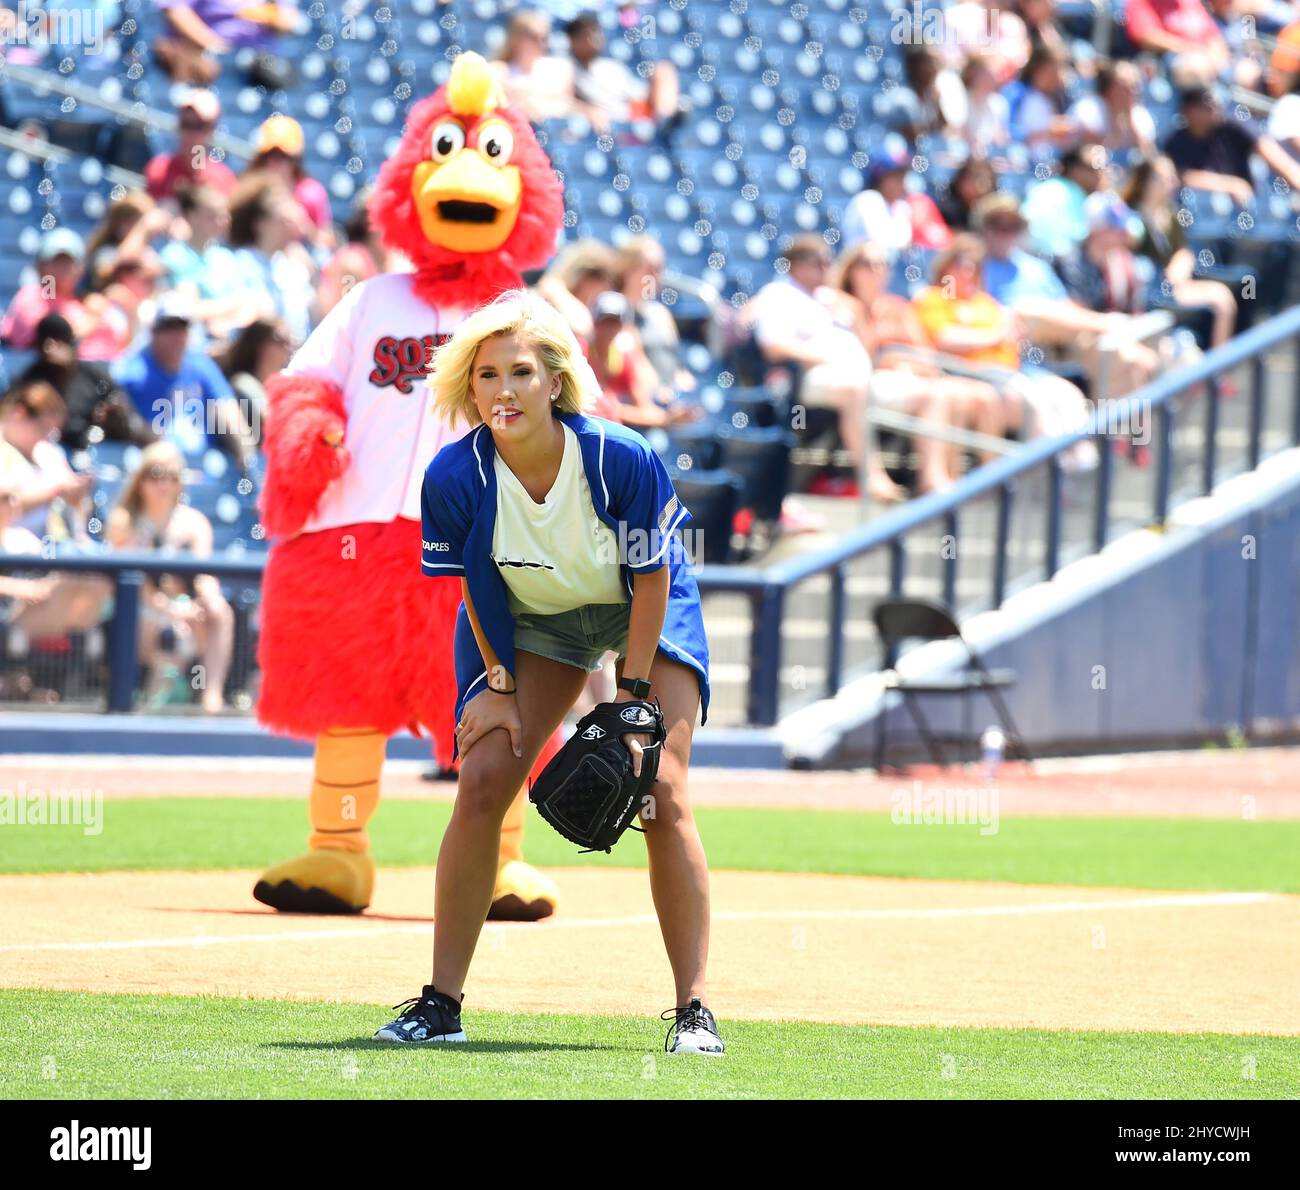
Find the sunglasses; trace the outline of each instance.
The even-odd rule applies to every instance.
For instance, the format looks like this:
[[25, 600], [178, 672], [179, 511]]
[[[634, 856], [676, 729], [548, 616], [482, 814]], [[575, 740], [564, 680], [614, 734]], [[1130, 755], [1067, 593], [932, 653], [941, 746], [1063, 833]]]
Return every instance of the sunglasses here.
[[206, 120], [196, 116], [183, 116], [179, 122], [180, 128], [189, 131], [209, 130], [215, 127], [215, 122]]
[[156, 481], [179, 482], [181, 478], [181, 474], [178, 470], [157, 466], [151, 466], [146, 473], [148, 479]]

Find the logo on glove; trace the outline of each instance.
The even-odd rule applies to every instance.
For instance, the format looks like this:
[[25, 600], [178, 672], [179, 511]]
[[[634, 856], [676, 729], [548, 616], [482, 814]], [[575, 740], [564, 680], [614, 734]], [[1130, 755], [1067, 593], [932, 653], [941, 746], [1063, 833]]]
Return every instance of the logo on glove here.
[[631, 706], [620, 712], [620, 719], [631, 725], [648, 727], [652, 725], [654, 721], [652, 714], [642, 706]]
[[607, 734], [603, 729], [598, 726], [593, 724], [586, 729], [582, 734], [581, 738], [589, 740], [594, 740], [603, 738]]

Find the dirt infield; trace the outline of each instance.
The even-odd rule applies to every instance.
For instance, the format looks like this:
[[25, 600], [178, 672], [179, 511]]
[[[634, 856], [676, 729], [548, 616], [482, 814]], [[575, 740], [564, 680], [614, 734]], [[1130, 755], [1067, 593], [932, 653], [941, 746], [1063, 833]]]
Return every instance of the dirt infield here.
[[[1300, 1004], [1293, 993], [1300, 960], [1300, 897], [1255, 893], [1184, 893], [720, 871], [714, 873], [713, 1002], [721, 1017], [861, 1023], [1300, 1034]], [[252, 872], [1, 876], [0, 984], [11, 987], [396, 1003], [427, 979], [431, 938], [432, 869], [382, 871], [373, 908], [365, 917], [328, 919], [278, 916], [251, 901]], [[488, 925], [467, 994], [470, 1006], [521, 1012], [555, 1011], [645, 1015], [671, 1003], [671, 985], [644, 872], [561, 868], [556, 874], [566, 899], [557, 918], [537, 925]]]
[[[1300, 818], [1300, 748], [1269, 748], [1235, 752], [1165, 753], [1040, 761], [1030, 768], [1017, 764], [1004, 765], [998, 782], [999, 812], [1004, 818], [1023, 815], [1080, 815], [1281, 819]], [[306, 797], [311, 778], [310, 761], [237, 758], [189, 758], [9, 755], [1, 757], [6, 784], [101, 790], [108, 797], [212, 796], [227, 797]], [[695, 805], [829, 810], [888, 811], [899, 791], [911, 791], [915, 782], [938, 787], [966, 787], [980, 780], [974, 771], [919, 766], [906, 777], [878, 777], [872, 770], [821, 772], [696, 768], [691, 773], [691, 796]], [[390, 761], [383, 774], [383, 795], [390, 798], [452, 800], [455, 783], [421, 781], [422, 763]]]

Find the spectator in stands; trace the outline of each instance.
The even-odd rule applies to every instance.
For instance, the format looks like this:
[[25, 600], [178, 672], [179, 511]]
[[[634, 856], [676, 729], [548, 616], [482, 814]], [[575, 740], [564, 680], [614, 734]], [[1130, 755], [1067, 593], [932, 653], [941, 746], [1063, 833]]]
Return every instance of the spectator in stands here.
[[1131, 152], [1146, 156], [1156, 149], [1156, 126], [1153, 117], [1141, 102], [1141, 74], [1132, 62], [1105, 63], [1098, 71], [1095, 83], [1095, 93], [1080, 98], [1071, 109], [1069, 115], [1080, 135], [1088, 141], [1100, 144], [1110, 153]]
[[1047, 46], [1041, 46], [1033, 50], [1020, 78], [1022, 86], [1011, 110], [1011, 131], [1013, 139], [1023, 142], [1033, 151], [1067, 144], [1074, 136], [1072, 121], [1065, 114], [1068, 77], [1068, 59], [1057, 50]]
[[1217, 346], [1227, 341], [1235, 331], [1237, 304], [1232, 290], [1220, 281], [1194, 278], [1195, 258], [1187, 243], [1185, 229], [1175, 215], [1179, 185], [1178, 173], [1169, 158], [1160, 156], [1140, 161], [1130, 175], [1122, 197], [1141, 220], [1142, 231], [1137, 250], [1153, 262], [1161, 278], [1168, 283], [1170, 296], [1181, 306], [1209, 308], [1213, 313], [1210, 346]]
[[1031, 50], [1046, 47], [1065, 57], [1069, 57], [1069, 48], [1066, 38], [1056, 20], [1055, 0], [1016, 0], [1012, 7], [1024, 23]]
[[[1019, 246], [1027, 226], [1016, 198], [1000, 192], [985, 199], [976, 208], [972, 220], [987, 249], [983, 271], [984, 286], [992, 298], [1015, 313], [1031, 344], [1059, 349], [1082, 364], [1092, 378], [1096, 400], [1129, 393], [1151, 378], [1158, 363], [1155, 353], [1140, 342], [1124, 336], [1126, 316], [1100, 314], [1071, 299], [1060, 277], [1045, 261]], [[1111, 330], [1117, 333], [1115, 354], [1108, 362], [1106, 392], [1095, 386], [1100, 374], [1099, 340]]]
[[885, 93], [884, 120], [911, 143], [920, 135], [954, 132], [965, 126], [968, 115], [967, 95], [960, 76], [954, 71], [944, 68], [942, 58], [938, 51], [929, 45], [917, 44], [908, 47], [904, 55], [904, 84]]
[[653, 62], [649, 78], [641, 78], [621, 62], [602, 55], [606, 40], [598, 16], [592, 12], [583, 12], [569, 22], [566, 28], [573, 64], [573, 83], [576, 108], [599, 130], [607, 130], [611, 122], [647, 119], [665, 123], [679, 116], [680, 85], [675, 65], [667, 60]]
[[155, 237], [166, 235], [172, 230], [174, 220], [171, 212], [155, 204], [148, 194], [138, 191], [129, 193], [111, 203], [108, 210], [87, 240], [85, 249], [92, 289], [102, 289], [119, 257], [132, 258], [140, 256]]
[[33, 555], [33, 569], [26, 573], [0, 573], [0, 621], [10, 629], [21, 631], [30, 641], [41, 641], [87, 630], [99, 622], [112, 590], [110, 583], [104, 578], [89, 575], [41, 573], [36, 562], [43, 549], [42, 541], [19, 521], [21, 507], [20, 482], [16, 476], [0, 473], [0, 551], [12, 555]]
[[1291, 76], [1292, 80], [1290, 90], [1279, 98], [1270, 112], [1267, 125], [1267, 134], [1286, 150], [1294, 158], [1300, 161], [1300, 70]]
[[904, 155], [883, 154], [870, 165], [870, 188], [861, 191], [848, 202], [842, 221], [842, 242], [845, 247], [867, 240], [879, 243], [891, 257], [909, 247], [939, 249], [950, 243], [951, 233], [934, 201], [923, 191], [909, 191], [906, 184], [911, 161]]
[[220, 75], [222, 57], [244, 48], [256, 51], [248, 77], [251, 84], [267, 86], [268, 90], [282, 89], [293, 81], [293, 73], [288, 63], [275, 52], [280, 33], [293, 31], [298, 21], [295, 7], [269, 0], [250, 5], [236, 0], [154, 0], [157, 7], [163, 11], [169, 33], [155, 41], [153, 48], [158, 61], [175, 81], [209, 85]]
[[[223, 692], [233, 647], [234, 615], [215, 578], [207, 574], [184, 580], [164, 573], [147, 579], [141, 595], [139, 639], [140, 661], [151, 670], [145, 697], [156, 702], [175, 678], [166, 667], [179, 668], [198, 655], [202, 663], [201, 706], [207, 714], [219, 713], [223, 706]], [[182, 502], [184, 466], [181, 454], [172, 443], [159, 442], [146, 448], [109, 519], [106, 537], [113, 548], [136, 551], [164, 551], [206, 558], [213, 553], [212, 525], [200, 511]]]
[[1058, 175], [1032, 186], [1026, 196], [1022, 212], [1028, 225], [1030, 241], [1035, 250], [1050, 258], [1070, 257], [1088, 235], [1088, 226], [1083, 207], [1087, 198], [1102, 186], [1107, 166], [1106, 151], [1096, 144], [1082, 144], [1069, 150], [1060, 158]]
[[[956, 70], [962, 69], [970, 47], [978, 46], [987, 58], [1000, 86], [1008, 84], [1023, 70], [1031, 51], [1030, 40], [1023, 20], [1014, 10], [1012, 0], [964, 0], [943, 11], [945, 36], [941, 47], [947, 56], [949, 65]], [[921, 30], [915, 30], [912, 35], [918, 40], [923, 34]]]
[[66, 406], [56, 390], [45, 382], [33, 381], [15, 385], [0, 401], [0, 478], [16, 483], [19, 509], [16, 523], [42, 538], [60, 539], [75, 535], [75, 527], [59, 516], [56, 501], [75, 507], [90, 493], [91, 476], [75, 474], [56, 441], [66, 418]]
[[37, 324], [35, 341], [38, 357], [18, 376], [17, 387], [38, 383], [49, 384], [60, 396], [66, 405], [66, 419], [61, 431], [61, 441], [68, 450], [81, 450], [91, 443], [91, 429], [97, 429], [105, 440], [142, 444], [153, 440], [153, 436], [126, 395], [115, 383], [104, 365], [85, 362], [77, 358], [75, 336], [71, 326], [62, 315], [51, 313]]
[[245, 468], [252, 449], [249, 432], [234, 393], [217, 364], [205, 354], [189, 349], [190, 315], [186, 304], [171, 296], [157, 303], [149, 342], [115, 367], [115, 378], [129, 396], [137, 411], [155, 433], [169, 440], [188, 453], [198, 453], [211, 444], [227, 452]]
[[662, 399], [669, 399], [673, 394], [692, 391], [696, 386], [695, 377], [681, 363], [681, 343], [676, 323], [670, 310], [660, 299], [665, 258], [662, 246], [654, 237], [642, 235], [627, 241], [618, 251], [615, 266], [617, 287], [629, 304], [633, 327], [639, 336], [641, 348], [652, 371]]
[[[1228, 49], [1228, 57], [1231, 65], [1227, 74], [1229, 80], [1237, 85], [1257, 91], [1264, 89], [1264, 69], [1256, 53], [1259, 45], [1258, 37], [1261, 32], [1278, 32], [1277, 27], [1269, 21], [1270, 0], [1206, 0], [1213, 21]], [[1292, 13], [1291, 5], [1283, 0], [1282, 7], [1289, 17]]]
[[140, 327], [142, 314], [149, 312], [159, 280], [166, 274], [157, 255], [151, 248], [146, 247], [133, 255], [118, 252], [100, 290], [85, 296], [84, 303], [87, 311], [98, 319], [101, 332], [112, 335], [111, 358], [117, 358], [131, 346]]
[[1184, 187], [1227, 193], [1240, 205], [1250, 205], [1254, 198], [1254, 184], [1251, 166], [1252, 158], [1257, 155], [1294, 190], [1300, 187], [1300, 165], [1269, 135], [1258, 135], [1243, 121], [1225, 117], [1212, 91], [1206, 87], [1194, 87], [1184, 92], [1180, 99], [1180, 109], [1186, 125], [1167, 138], [1164, 149], [1178, 170]]
[[970, 156], [951, 177], [945, 193], [938, 204], [942, 217], [953, 232], [970, 230], [971, 213], [979, 201], [997, 189], [997, 177], [991, 164], [984, 158]]
[[656, 427], [669, 427], [698, 420], [703, 410], [679, 401], [668, 404], [660, 402], [657, 380], [642, 351], [633, 326], [631, 307], [623, 295], [612, 289], [599, 294], [592, 305], [593, 333], [586, 354], [605, 398], [610, 399], [617, 411], [613, 419], [641, 430]]
[[178, 127], [177, 150], [171, 154], [158, 154], [145, 167], [146, 190], [153, 199], [160, 202], [173, 198], [177, 187], [182, 184], [201, 184], [213, 187], [228, 195], [236, 186], [236, 176], [224, 162], [214, 159], [209, 142], [214, 134], [221, 109], [217, 96], [212, 91], [190, 88], [177, 101]]
[[47, 313], [61, 313], [73, 328], [79, 342], [81, 358], [98, 361], [113, 359], [117, 353], [116, 337], [111, 328], [103, 324], [99, 314], [90, 312], [76, 293], [84, 271], [84, 243], [81, 237], [69, 228], [60, 227], [47, 232], [42, 239], [36, 264], [38, 279], [20, 288], [15, 294], [0, 324], [0, 340], [17, 349], [28, 349], [34, 345], [36, 326]]
[[310, 232], [307, 217], [290, 192], [276, 180], [264, 177], [248, 177], [232, 197], [230, 242], [235, 251], [236, 264], [246, 289], [269, 297], [275, 316], [284, 320], [297, 343], [305, 340], [318, 315], [314, 278], [316, 265], [300, 241]]
[[176, 198], [187, 233], [187, 238], [173, 240], [162, 248], [160, 259], [165, 270], [167, 287], [187, 299], [194, 322], [208, 337], [220, 340], [259, 313], [258, 298], [262, 298], [266, 311], [270, 310], [270, 299], [249, 286], [237, 264], [233, 252], [224, 242], [230, 228], [229, 201], [220, 190], [209, 186], [188, 184], [177, 188]]
[[275, 114], [262, 123], [257, 134], [257, 152], [244, 173], [244, 177], [259, 173], [274, 178], [290, 191], [308, 217], [315, 232], [312, 240], [324, 247], [332, 245], [333, 218], [329, 196], [324, 186], [305, 172], [303, 161], [305, 138], [301, 125], [289, 115]]
[[614, 251], [598, 240], [577, 240], [565, 246], [536, 284], [537, 292], [560, 311], [578, 338], [585, 341], [590, 339], [593, 329], [591, 306], [597, 295], [616, 285], [617, 261]]
[[1200, 0], [1127, 0], [1125, 15], [1128, 39], [1138, 48], [1166, 56], [1170, 70], [1179, 86], [1207, 85], [1221, 75], [1230, 65], [1229, 50], [1213, 19]]
[[383, 272], [402, 271], [409, 266], [399, 254], [390, 252], [383, 246], [370, 223], [368, 209], [370, 190], [367, 186], [354, 200], [351, 212], [343, 225], [345, 243], [335, 251], [322, 268], [319, 289], [320, 314], [322, 319], [353, 286]]
[[905, 494], [889, 477], [875, 452], [870, 450], [865, 425], [871, 390], [871, 361], [852, 323], [852, 316], [826, 284], [831, 264], [829, 249], [820, 235], [807, 234], [796, 237], [784, 255], [789, 265], [787, 274], [762, 287], [746, 309], [759, 350], [769, 363], [794, 363], [802, 370], [798, 401], [805, 406], [837, 409], [841, 441], [852, 456], [860, 475], [865, 471], [868, 494], [874, 499], [895, 503]]
[[[863, 317], [856, 323], [873, 365], [873, 397], [888, 393], [887, 405], [916, 410], [929, 420], [945, 416], [954, 425], [970, 428], [998, 438], [1019, 427], [1022, 419], [1022, 401], [1013, 391], [1004, 393], [987, 380], [945, 374], [932, 358], [932, 343], [911, 301], [886, 290], [889, 264], [881, 248], [868, 242], [846, 250], [836, 262], [831, 284], [860, 303]], [[947, 473], [952, 479], [960, 476], [962, 451], [955, 447], [947, 452]], [[935, 441], [924, 439], [917, 443], [919, 453], [945, 450]], [[905, 354], [887, 350], [900, 347], [909, 351]], [[981, 454], [982, 461], [989, 461], [990, 455]]]
[[523, 111], [532, 123], [568, 116], [575, 111], [574, 69], [572, 60], [552, 55], [548, 53], [552, 29], [550, 17], [543, 12], [523, 8], [512, 14], [507, 24], [503, 44], [493, 65], [513, 105]]
[[970, 146], [972, 158], [978, 159], [1006, 146], [1010, 139], [1010, 107], [1006, 96], [1001, 93], [990, 59], [985, 55], [973, 54], [963, 67], [961, 77], [967, 95], [967, 113], [964, 123], [958, 126], [960, 133]]
[[[982, 287], [981, 268], [986, 248], [977, 236], [964, 232], [934, 261], [934, 284], [915, 297], [917, 312], [935, 348], [978, 364], [1004, 369], [1009, 380], [1013, 380], [1032, 414], [1034, 434], [1051, 437], [1082, 427], [1086, 420], [1088, 408], [1081, 392], [1066, 380], [1041, 370], [1029, 377], [1022, 375], [1018, 342], [1022, 329], [1013, 311], [1001, 305]], [[1096, 465], [1097, 455], [1090, 442], [1082, 443], [1062, 463], [1078, 471]]]
[[1137, 314], [1148, 308], [1149, 298], [1132, 244], [1139, 221], [1119, 196], [1110, 191], [1100, 191], [1089, 196], [1084, 205], [1088, 234], [1077, 250], [1061, 262], [1060, 270], [1069, 295], [1081, 304], [1101, 313]]
[[239, 400], [242, 413], [249, 427], [253, 445], [261, 444], [261, 431], [267, 403], [265, 385], [267, 379], [287, 366], [292, 356], [293, 342], [284, 323], [271, 319], [256, 319], [243, 328], [217, 360], [222, 372]]

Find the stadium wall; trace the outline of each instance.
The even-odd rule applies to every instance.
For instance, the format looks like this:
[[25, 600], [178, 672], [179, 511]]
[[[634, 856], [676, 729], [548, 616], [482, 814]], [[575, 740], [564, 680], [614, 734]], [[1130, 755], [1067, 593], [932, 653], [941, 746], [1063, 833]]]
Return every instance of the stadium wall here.
[[[1274, 741], [1300, 738], [1300, 451], [1288, 451], [1224, 486], [1213, 496], [1181, 507], [1164, 531], [1140, 530], [1009, 600], [1001, 610], [974, 617], [963, 629], [989, 666], [1013, 668], [1019, 679], [1006, 700], [1033, 753], [1042, 755], [1185, 746], [1230, 739], [1240, 730], [1253, 739]], [[839, 696], [782, 723], [788, 759], [800, 767], [871, 764], [882, 697], [878, 674], [850, 686]], [[897, 695], [889, 695], [884, 708], [890, 760], [922, 758], [919, 738]], [[946, 643], [919, 647], [900, 661], [900, 671], [917, 676], [952, 672], [960, 658], [956, 646]], [[961, 726], [957, 700], [926, 698], [921, 706], [938, 732], [957, 732]], [[978, 697], [972, 719], [976, 733], [997, 719], [988, 703]]]

